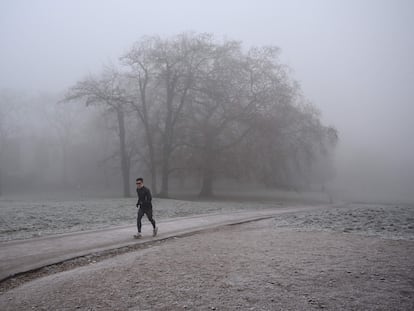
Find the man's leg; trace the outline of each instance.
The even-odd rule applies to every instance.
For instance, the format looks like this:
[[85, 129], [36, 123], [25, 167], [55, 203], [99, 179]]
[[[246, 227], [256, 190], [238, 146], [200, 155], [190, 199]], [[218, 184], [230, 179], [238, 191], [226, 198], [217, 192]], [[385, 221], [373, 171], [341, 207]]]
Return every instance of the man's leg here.
[[145, 212], [147, 216], [149, 221], [150, 221], [153, 227], [153, 236], [156, 236], [157, 234], [158, 228], [156, 227], [156, 223], [154, 219], [153, 218], [152, 208], [148, 208]]
[[141, 233], [142, 224], [141, 220], [144, 214], [144, 212], [142, 208], [140, 207], [138, 211], [137, 220], [137, 225], [138, 233]]
[[156, 223], [154, 219], [153, 220], [153, 215], [152, 208], [149, 208], [145, 210], [145, 212], [149, 221], [150, 221], [154, 229], [156, 228]]

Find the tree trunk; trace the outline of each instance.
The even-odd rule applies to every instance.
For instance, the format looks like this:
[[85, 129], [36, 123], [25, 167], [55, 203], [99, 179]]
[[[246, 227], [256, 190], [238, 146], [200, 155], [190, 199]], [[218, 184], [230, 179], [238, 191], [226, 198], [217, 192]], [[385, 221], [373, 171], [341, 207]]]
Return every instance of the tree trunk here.
[[62, 167], [62, 183], [65, 188], [68, 186], [68, 176], [67, 171], [68, 173], [67, 166], [67, 150], [66, 143], [63, 143], [62, 150], [62, 162], [63, 160]]
[[213, 196], [213, 191], [214, 169], [214, 153], [212, 149], [211, 138], [207, 137], [205, 141], [204, 152], [204, 158], [202, 172], [202, 186], [199, 195], [201, 197], [207, 198]]
[[202, 182], [202, 186], [199, 195], [199, 197], [204, 198], [208, 198], [213, 196], [213, 179], [214, 181], [213, 171], [212, 167], [209, 167], [205, 166], [203, 170]]
[[125, 123], [124, 114], [122, 110], [121, 109], [117, 109], [117, 114], [119, 130], [120, 145], [121, 163], [122, 172], [123, 188], [123, 193], [124, 197], [129, 197], [131, 196], [130, 191], [130, 178], [129, 161], [126, 150]]
[[169, 152], [167, 144], [164, 144], [163, 149], [163, 155], [161, 175], [161, 192], [160, 190], [159, 196], [163, 198], [168, 198], [169, 192]]
[[156, 170], [155, 155], [154, 148], [152, 140], [152, 136], [149, 132], [147, 140], [149, 140], [148, 145], [149, 143], [149, 149], [150, 163], [151, 181], [151, 185], [153, 193], [157, 193], [157, 181]]
[[142, 114], [139, 113], [139, 109], [137, 105], [138, 118], [143, 121], [145, 130], [146, 138], [149, 150], [150, 169], [151, 177], [151, 188], [153, 193], [157, 193], [157, 179], [156, 170], [155, 155], [153, 141], [153, 136], [151, 131], [149, 118], [147, 106], [147, 98], [146, 94], [149, 77], [148, 79], [148, 70], [144, 69], [145, 74], [143, 79], [140, 78], [139, 82], [139, 86], [142, 105]]
[[170, 169], [169, 164], [170, 158], [172, 151], [172, 137], [174, 136], [173, 113], [173, 107], [174, 93], [176, 80], [170, 81], [170, 74], [168, 71], [166, 81], [166, 106], [167, 112], [164, 129], [162, 145], [163, 147], [162, 161], [161, 180], [161, 184], [160, 197], [168, 198], [169, 192], [169, 171]]
[[[149, 118], [147, 113], [146, 104], [143, 104], [143, 120], [142, 120], [144, 124], [147, 143], [149, 151], [149, 161], [150, 165], [151, 181], [151, 188], [153, 193], [157, 193], [157, 180], [156, 171], [155, 154], [152, 133], [149, 124]], [[137, 117], [140, 117], [139, 113]]]

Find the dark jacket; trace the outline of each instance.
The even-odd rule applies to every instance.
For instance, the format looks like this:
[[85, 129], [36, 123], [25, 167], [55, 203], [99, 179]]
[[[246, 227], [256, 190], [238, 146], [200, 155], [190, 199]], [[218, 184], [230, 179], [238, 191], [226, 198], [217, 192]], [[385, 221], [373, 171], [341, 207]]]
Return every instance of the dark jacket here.
[[138, 198], [137, 207], [148, 208], [152, 208], [152, 197], [150, 189], [149, 189], [144, 186], [139, 189], [137, 187], [137, 192]]

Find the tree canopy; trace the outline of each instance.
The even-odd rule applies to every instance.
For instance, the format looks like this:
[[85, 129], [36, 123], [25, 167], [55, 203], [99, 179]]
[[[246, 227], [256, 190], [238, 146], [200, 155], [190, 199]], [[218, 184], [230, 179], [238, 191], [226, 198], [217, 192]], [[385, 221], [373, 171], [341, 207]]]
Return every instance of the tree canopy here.
[[[49, 117], [59, 123], [55, 149], [46, 156], [46, 149], [36, 150], [42, 160], [60, 153], [62, 165], [61, 174], [65, 186], [81, 183], [81, 178], [76, 179], [75, 171], [87, 176], [88, 164], [76, 171], [68, 169], [83, 159], [99, 163], [101, 180], [113, 175], [121, 182], [124, 196], [130, 196], [131, 176], [137, 174], [144, 176], [155, 194], [164, 197], [169, 197], [171, 181], [190, 182], [197, 186], [200, 196], [210, 196], [214, 194], [214, 182], [221, 179], [236, 180], [247, 179], [270, 188], [305, 189], [316, 183], [322, 186], [332, 175], [332, 152], [338, 139], [337, 129], [323, 124], [318, 109], [305, 98], [299, 84], [293, 79], [290, 69], [279, 60], [280, 48], [272, 46], [245, 48], [241, 42], [232, 40], [218, 40], [212, 34], [182, 33], [172, 37], [146, 36], [137, 41], [119, 58], [119, 62], [79, 81], [69, 88], [59, 104], [59, 115]], [[90, 119], [89, 126], [77, 127], [75, 115], [71, 116], [64, 109], [74, 101], [99, 113], [102, 117]], [[5, 153], [2, 146], [0, 154], [0, 190], [2, 174], [15, 174], [10, 171], [4, 172], [6, 158], [18, 159]], [[73, 135], [82, 128], [87, 129], [91, 141], [80, 144]], [[0, 145], [4, 146], [9, 141], [4, 122], [0, 122]], [[0, 105], [0, 120], [9, 110], [3, 96]], [[59, 122], [63, 117], [69, 121], [65, 123]], [[88, 147], [75, 149], [83, 144]]]

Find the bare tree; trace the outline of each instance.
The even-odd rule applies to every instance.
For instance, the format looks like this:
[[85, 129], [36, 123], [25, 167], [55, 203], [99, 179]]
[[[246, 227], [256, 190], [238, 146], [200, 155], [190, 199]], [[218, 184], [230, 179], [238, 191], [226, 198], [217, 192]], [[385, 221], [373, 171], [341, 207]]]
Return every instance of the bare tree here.
[[240, 43], [230, 41], [223, 44], [215, 44], [208, 62], [192, 90], [192, 100], [186, 111], [188, 122], [188, 136], [187, 145], [192, 151], [200, 173], [202, 182], [200, 196], [211, 196], [213, 192], [212, 186], [215, 175], [220, 168], [219, 164], [224, 150], [241, 139], [249, 129], [240, 124], [248, 116], [249, 103], [242, 88], [244, 76], [242, 60], [240, 56]]
[[153, 51], [154, 38], [145, 38], [135, 44], [128, 53], [120, 58], [126, 66], [127, 65], [130, 71], [126, 74], [130, 81], [130, 103], [137, 114], [138, 119], [143, 124], [147, 148], [148, 146], [149, 165], [151, 177], [151, 187], [156, 194], [157, 189], [156, 157], [155, 152], [153, 127], [151, 123], [154, 119], [151, 115], [151, 109], [154, 110], [154, 96], [154, 85], [150, 84], [151, 80], [155, 74], [154, 63], [152, 55]]
[[109, 113], [115, 115], [117, 122], [117, 126], [116, 128], [119, 140], [119, 147], [123, 186], [123, 194], [126, 198], [130, 196], [130, 179], [131, 153], [127, 152], [126, 137], [126, 128], [125, 119], [128, 100], [126, 96], [125, 83], [122, 76], [115, 69], [106, 69], [100, 77], [96, 78], [92, 76], [82, 81], [80, 81], [74, 86], [70, 88], [65, 97], [64, 101], [78, 100], [83, 99], [85, 102], [86, 106], [97, 105], [102, 107]]
[[[131, 68], [131, 74], [138, 83], [138, 95], [135, 101], [135, 107], [140, 119], [144, 124], [147, 135], [147, 142], [150, 154], [152, 177], [155, 178], [155, 163], [153, 131], [159, 133], [160, 143], [160, 155], [161, 189], [159, 195], [167, 198], [169, 190], [169, 177], [172, 170], [171, 165], [171, 159], [179, 143], [178, 129], [182, 120], [184, 107], [188, 104], [190, 91], [193, 86], [201, 67], [209, 60], [211, 41], [211, 35], [205, 35], [181, 34], [169, 40], [163, 40], [158, 37], [145, 38], [136, 44], [123, 59]], [[147, 96], [149, 88], [152, 92], [151, 96]], [[149, 111], [152, 107], [152, 115]]]
[[236, 176], [238, 171], [243, 171], [266, 183], [271, 183], [284, 176], [284, 183], [291, 185], [294, 173], [298, 172], [302, 179], [309, 177], [308, 172], [315, 157], [317, 147], [327, 148], [327, 142], [335, 140], [335, 130], [323, 126], [317, 113], [313, 106], [304, 102], [298, 84], [290, 79], [287, 68], [278, 61], [278, 51], [277, 47], [253, 48], [245, 55], [237, 43], [228, 41], [227, 45], [217, 46], [217, 54], [211, 60], [209, 69], [193, 90], [193, 99], [187, 110], [189, 119], [193, 123], [189, 126], [188, 145], [195, 156], [194, 161], [199, 165], [202, 181], [201, 196], [211, 196], [213, 192], [213, 182], [217, 173]]
[[303, 101], [299, 93], [297, 96], [291, 98], [288, 105], [276, 105], [265, 113], [257, 116], [255, 129], [241, 147], [239, 154], [242, 158], [241, 162], [250, 162], [255, 164], [250, 167], [252, 171], [246, 173], [262, 183], [270, 187], [293, 189], [297, 190], [308, 186], [312, 181], [313, 177], [311, 173], [313, 165], [323, 153], [329, 153], [336, 144], [338, 137], [337, 131], [333, 128], [322, 125], [319, 114], [314, 106]]
[[212, 35], [186, 33], [165, 40], [157, 36], [141, 38], [121, 59], [126, 72], [120, 73], [115, 70], [109, 70], [97, 78], [92, 77], [79, 82], [69, 90], [65, 100], [84, 99], [87, 106], [97, 104], [116, 117], [124, 188], [124, 193], [129, 195], [128, 184], [134, 145], [127, 142], [125, 118], [133, 118], [138, 130], [132, 135], [135, 143], [146, 142], [136, 151], [150, 171], [152, 187], [155, 193], [160, 179], [160, 196], [169, 197], [169, 180], [174, 171], [179, 178], [199, 176], [202, 182], [200, 196], [213, 196], [213, 181], [219, 176], [235, 176], [248, 175], [265, 184], [279, 186], [283, 185], [294, 186], [300, 181], [303, 185], [311, 182], [311, 168], [320, 150], [332, 148], [337, 138], [336, 130], [322, 125], [318, 114], [312, 105], [306, 102], [297, 83], [291, 79], [288, 68], [279, 61], [279, 49], [275, 47], [252, 48], [245, 53], [240, 42], [232, 41], [215, 42]]
[[267, 110], [278, 100], [276, 96], [282, 97], [281, 91], [287, 92], [282, 85], [285, 81], [281, 67], [273, 60], [277, 52], [277, 48], [267, 48], [260, 51], [252, 50], [247, 54], [243, 53], [240, 43], [230, 41], [223, 44], [216, 44], [215, 55], [211, 59], [209, 68], [204, 73], [203, 78], [194, 90], [195, 95], [188, 111], [188, 117], [191, 121], [189, 147], [193, 149], [198, 156], [202, 181], [200, 196], [213, 196], [213, 182], [217, 173], [228, 174], [234, 166], [227, 158], [237, 158], [230, 155], [239, 149], [234, 147], [243, 141], [256, 125], [255, 121], [260, 112]]

